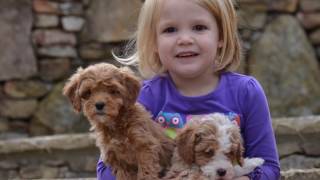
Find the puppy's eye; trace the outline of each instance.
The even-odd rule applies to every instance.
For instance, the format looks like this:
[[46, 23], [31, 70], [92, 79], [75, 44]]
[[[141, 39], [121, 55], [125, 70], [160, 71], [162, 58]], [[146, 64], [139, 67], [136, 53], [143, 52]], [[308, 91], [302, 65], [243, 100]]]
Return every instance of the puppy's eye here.
[[120, 93], [118, 90], [114, 89], [113, 89], [109, 91], [110, 94], [115, 95], [119, 95]]
[[214, 151], [212, 149], [208, 149], [205, 151], [205, 155], [208, 157], [210, 157], [214, 156]]
[[85, 90], [87, 91], [82, 92], [80, 95], [81, 98], [86, 100], [89, 99], [90, 95], [91, 97], [91, 91], [89, 90]]

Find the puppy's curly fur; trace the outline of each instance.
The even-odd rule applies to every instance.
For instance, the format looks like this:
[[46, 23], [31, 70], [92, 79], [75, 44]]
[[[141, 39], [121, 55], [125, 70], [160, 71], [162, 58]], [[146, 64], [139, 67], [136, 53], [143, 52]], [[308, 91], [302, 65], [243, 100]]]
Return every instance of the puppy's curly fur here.
[[170, 162], [175, 142], [164, 135], [162, 128], [151, 119], [151, 115], [145, 110], [143, 106], [136, 102], [140, 87], [139, 81], [128, 68], [118, 68], [110, 64], [104, 63], [99, 64], [92, 65], [84, 69], [79, 69], [69, 80], [64, 88], [64, 94], [68, 97], [76, 111], [82, 111], [88, 119], [96, 134], [97, 145], [100, 149], [103, 162], [110, 165], [117, 179], [124, 180], [136, 179], [143, 180], [159, 179], [161, 172], [170, 166]]
[[171, 179], [202, 180], [212, 180], [216, 179], [223, 180], [230, 180], [236, 177], [242, 176], [251, 172], [258, 166], [262, 165], [264, 161], [260, 158], [243, 158], [242, 154], [244, 150], [239, 127], [230, 121], [227, 116], [219, 113], [215, 113], [213, 114], [207, 115], [201, 118], [195, 118], [191, 119], [177, 136], [176, 139], [177, 146], [174, 152], [172, 166], [165, 179]]

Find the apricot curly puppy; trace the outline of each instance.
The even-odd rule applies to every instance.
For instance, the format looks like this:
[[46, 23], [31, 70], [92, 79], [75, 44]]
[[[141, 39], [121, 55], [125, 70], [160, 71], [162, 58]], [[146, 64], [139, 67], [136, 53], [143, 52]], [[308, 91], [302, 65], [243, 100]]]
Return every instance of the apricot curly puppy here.
[[64, 93], [70, 100], [75, 110], [79, 112], [82, 111], [88, 119], [96, 134], [97, 145], [101, 152], [101, 157], [104, 163], [111, 166], [114, 174], [118, 180], [145, 180], [152, 180], [159, 179], [164, 170], [170, 166], [170, 162], [175, 142], [164, 135], [162, 128], [151, 119], [151, 115], [145, 110], [143, 106], [136, 102], [140, 87], [139, 81], [128, 68], [118, 68], [113, 65], [105, 63], [100, 64], [92, 65], [85, 69], [79, 69], [69, 80], [63, 89]]

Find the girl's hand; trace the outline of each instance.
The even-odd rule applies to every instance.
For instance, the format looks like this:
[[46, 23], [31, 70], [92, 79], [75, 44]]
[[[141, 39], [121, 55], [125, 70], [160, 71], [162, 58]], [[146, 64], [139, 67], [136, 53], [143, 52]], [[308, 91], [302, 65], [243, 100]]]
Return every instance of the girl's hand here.
[[232, 180], [250, 180], [248, 176], [242, 176], [240, 177], [235, 178]]

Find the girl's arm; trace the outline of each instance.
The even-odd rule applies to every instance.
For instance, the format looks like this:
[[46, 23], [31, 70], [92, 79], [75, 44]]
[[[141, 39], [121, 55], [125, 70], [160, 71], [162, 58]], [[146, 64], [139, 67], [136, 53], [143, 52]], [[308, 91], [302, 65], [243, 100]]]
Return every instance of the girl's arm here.
[[274, 131], [273, 133], [271, 118], [267, 101], [266, 97], [262, 88], [258, 81], [253, 78], [246, 83], [246, 86], [242, 93], [244, 93], [240, 102], [244, 104], [242, 104], [243, 109], [244, 125], [242, 129], [242, 133], [244, 141], [245, 151], [245, 157], [259, 157], [264, 159], [265, 163], [260, 167], [256, 168], [253, 172], [249, 174], [250, 179], [258, 180], [265, 180], [269, 179], [271, 180], [275, 180], [279, 179], [280, 175], [280, 170], [279, 159], [275, 140]]

